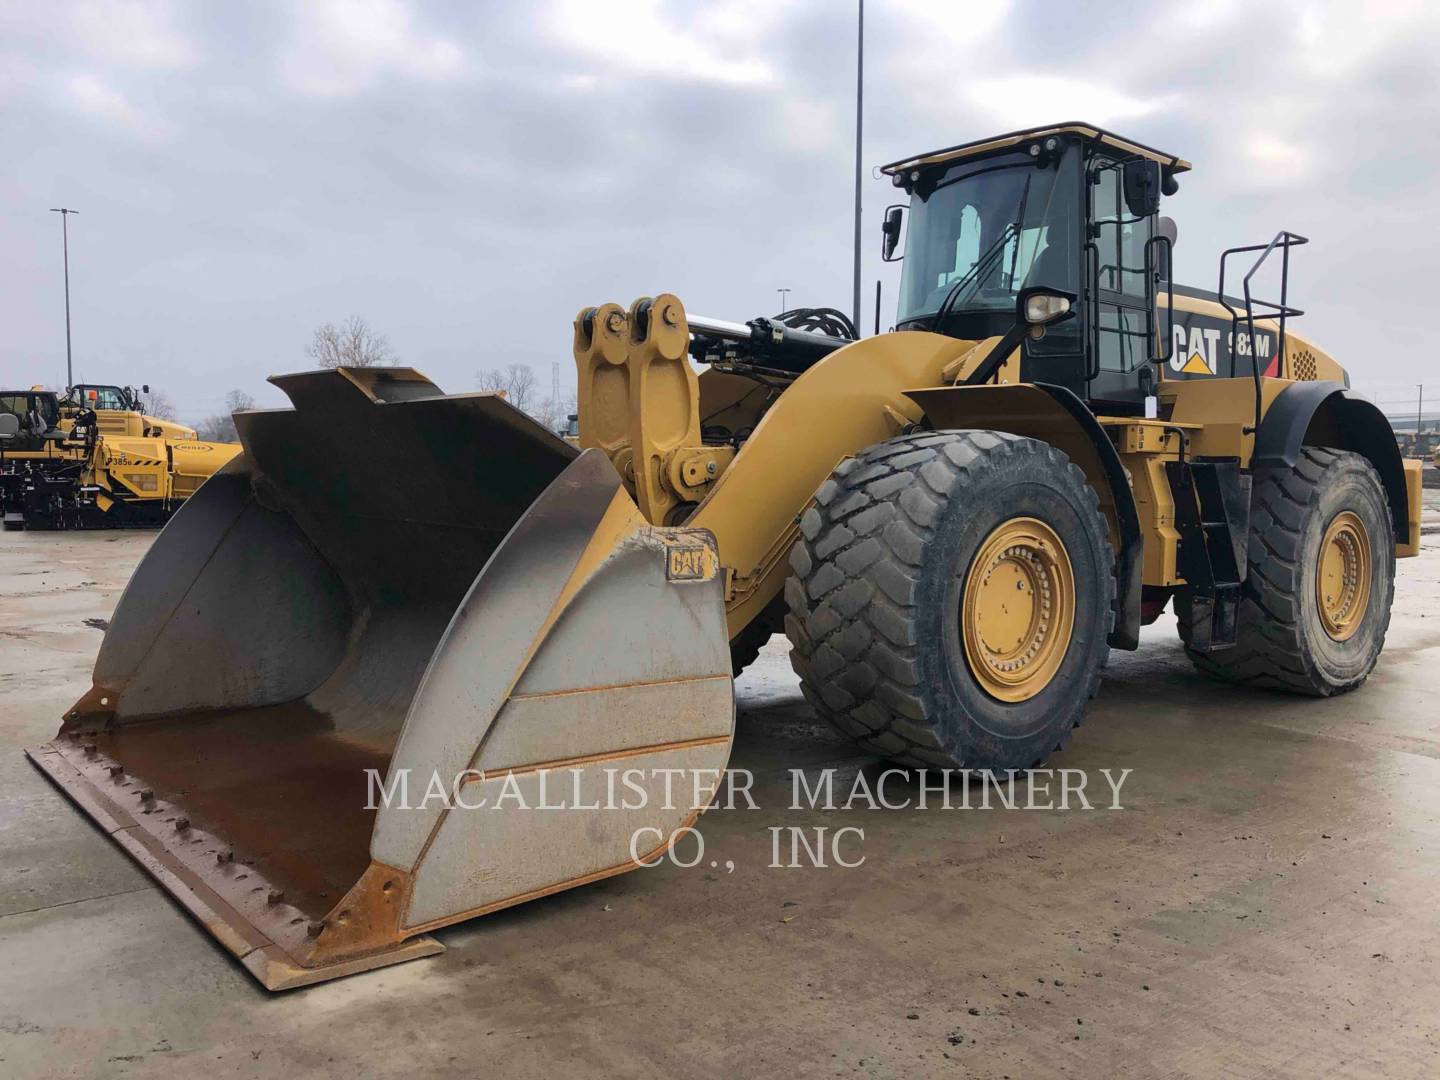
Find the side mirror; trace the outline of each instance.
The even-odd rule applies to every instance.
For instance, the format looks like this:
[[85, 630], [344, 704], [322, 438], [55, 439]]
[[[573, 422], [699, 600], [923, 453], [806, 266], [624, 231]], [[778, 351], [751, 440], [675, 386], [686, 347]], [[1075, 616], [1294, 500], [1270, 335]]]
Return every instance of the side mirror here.
[[1148, 217], [1158, 212], [1161, 198], [1161, 169], [1159, 163], [1149, 159], [1135, 159], [1126, 162], [1123, 167], [1122, 176], [1123, 193], [1128, 211], [1136, 217]]
[[142, 392], [148, 395], [150, 392], [150, 388], [148, 384], [142, 384]]
[[886, 262], [897, 261], [904, 256], [895, 256], [903, 230], [906, 207], [902, 204], [895, 204], [887, 207], [882, 224], [882, 260]]
[[1046, 287], [1034, 287], [1021, 290], [1017, 300], [1017, 322], [1034, 328], [1048, 326], [1074, 315], [1075, 295]]

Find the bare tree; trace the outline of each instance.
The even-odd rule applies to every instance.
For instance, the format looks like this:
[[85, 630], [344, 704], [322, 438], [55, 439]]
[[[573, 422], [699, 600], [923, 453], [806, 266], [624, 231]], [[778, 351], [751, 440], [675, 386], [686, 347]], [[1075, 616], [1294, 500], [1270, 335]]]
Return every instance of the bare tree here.
[[255, 407], [255, 400], [250, 394], [238, 389], [234, 389], [227, 393], [225, 400], [225, 406], [228, 413], [251, 410]]
[[538, 406], [536, 378], [533, 370], [528, 365], [513, 363], [502, 369], [481, 369], [477, 374], [477, 385], [480, 390], [503, 393], [509, 403], [522, 411], [533, 414], [534, 408]]
[[557, 398], [552, 396], [540, 397], [538, 384], [534, 371], [527, 365], [513, 363], [503, 368], [480, 369], [477, 373], [477, 386], [481, 391], [501, 392], [509, 403], [527, 414], [549, 430], [559, 433], [568, 426], [569, 417], [576, 412], [576, 398], [574, 393]]
[[143, 412], [147, 415], [163, 420], [172, 421], [177, 420], [177, 412], [172, 399], [164, 390], [152, 389], [148, 394], [143, 404]]
[[577, 408], [575, 394], [560, 398], [546, 397], [531, 413], [532, 417], [549, 430], [559, 433], [568, 427], [569, 417], [577, 412]]
[[352, 315], [338, 325], [328, 322], [315, 330], [311, 343], [306, 348], [307, 355], [323, 368], [388, 366], [395, 362], [395, 357], [385, 336], [375, 331], [363, 317]]
[[233, 419], [233, 412], [252, 409], [255, 404], [253, 397], [241, 390], [235, 389], [227, 393], [225, 400], [225, 412], [205, 418], [196, 426], [199, 438], [206, 441], [223, 442], [239, 442], [238, 434]]
[[197, 436], [200, 440], [210, 442], [238, 442], [238, 434], [232, 419], [229, 415], [217, 414], [205, 418], [196, 425]]

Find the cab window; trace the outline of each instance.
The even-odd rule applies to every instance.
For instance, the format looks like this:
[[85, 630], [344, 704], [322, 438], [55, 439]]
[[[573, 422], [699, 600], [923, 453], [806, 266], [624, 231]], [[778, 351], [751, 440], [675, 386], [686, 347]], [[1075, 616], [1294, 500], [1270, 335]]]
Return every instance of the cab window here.
[[1042, 285], [1075, 292], [1074, 236], [1078, 230], [1074, 153], [1042, 162], [1019, 152], [957, 164], [912, 196], [896, 325], [919, 322], [935, 317], [943, 306], [952, 313], [1013, 313], [1017, 293], [1025, 286]]
[[100, 386], [96, 387], [86, 387], [84, 395], [84, 404], [93, 409], [102, 410], [125, 410], [129, 407], [120, 389], [112, 386]]

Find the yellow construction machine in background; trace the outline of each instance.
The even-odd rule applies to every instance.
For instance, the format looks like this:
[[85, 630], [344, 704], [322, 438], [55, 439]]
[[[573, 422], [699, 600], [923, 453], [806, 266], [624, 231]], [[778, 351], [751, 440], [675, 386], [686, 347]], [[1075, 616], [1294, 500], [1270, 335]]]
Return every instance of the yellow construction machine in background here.
[[[100, 649], [92, 687], [32, 759], [270, 989], [301, 985], [437, 951], [428, 930], [630, 869], [665, 849], [710, 799], [729, 754], [734, 713], [731, 677], [783, 623], [802, 690], [817, 712], [868, 750], [915, 768], [1026, 769], [1066, 743], [1098, 689], [1109, 649], [1136, 649], [1142, 626], [1173, 604], [1184, 649], [1204, 674], [1319, 697], [1359, 688], [1377, 663], [1389, 621], [1396, 558], [1419, 551], [1419, 462], [1402, 462], [1388, 423], [1321, 348], [1294, 333], [1287, 263], [1304, 238], [1289, 233], [1221, 255], [1220, 287], [1210, 294], [1171, 281], [1174, 226], [1158, 212], [1188, 162], [1089, 125], [1064, 123], [925, 153], [884, 168], [906, 201], [885, 215], [883, 256], [905, 258], [895, 331], [862, 339], [840, 314], [822, 308], [740, 323], [689, 316], [673, 294], [582, 309], [572, 339], [579, 375], [578, 448], [490, 394], [447, 395], [411, 369], [338, 369], [274, 377], [294, 408], [236, 414], [244, 452], [188, 500], [139, 566]], [[1278, 299], [1260, 300], [1255, 282], [1276, 270]]]
[[27, 390], [0, 390], [0, 413], [15, 416], [17, 433], [0, 443], [0, 490], [5, 528], [70, 529], [92, 527], [153, 527], [161, 525], [207, 478], [240, 453], [240, 444], [201, 441], [191, 427], [144, 414], [135, 391], [119, 386], [78, 385], [62, 396], [35, 386]]

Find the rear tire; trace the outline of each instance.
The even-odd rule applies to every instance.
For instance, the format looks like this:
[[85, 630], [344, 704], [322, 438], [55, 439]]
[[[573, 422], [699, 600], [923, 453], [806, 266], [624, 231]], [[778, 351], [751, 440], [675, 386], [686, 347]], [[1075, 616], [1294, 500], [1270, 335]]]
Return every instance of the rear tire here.
[[821, 715], [870, 751], [910, 765], [1000, 769], [1030, 767], [1065, 743], [1098, 685], [1113, 619], [1114, 563], [1096, 493], [1065, 455], [1047, 443], [992, 431], [942, 431], [911, 434], [880, 443], [841, 463], [800, 518], [801, 536], [792, 551], [785, 626], [803, 693]]
[[[1278, 689], [1313, 696], [1329, 696], [1361, 686], [1375, 666], [1387, 633], [1394, 588], [1394, 533], [1388, 503], [1377, 472], [1363, 456], [1350, 452], [1305, 446], [1294, 469], [1261, 469], [1254, 475], [1247, 573], [1237, 618], [1237, 645], [1206, 655], [1189, 648], [1188, 596], [1177, 597], [1180, 633], [1190, 657], [1199, 671], [1222, 681]], [[1329, 590], [1321, 588], [1322, 554], [1329, 552]]]

